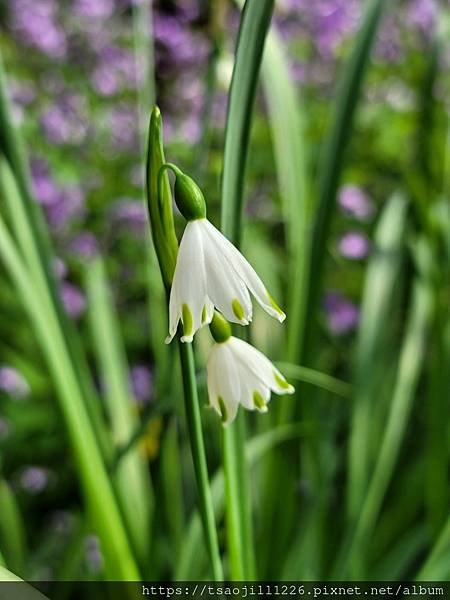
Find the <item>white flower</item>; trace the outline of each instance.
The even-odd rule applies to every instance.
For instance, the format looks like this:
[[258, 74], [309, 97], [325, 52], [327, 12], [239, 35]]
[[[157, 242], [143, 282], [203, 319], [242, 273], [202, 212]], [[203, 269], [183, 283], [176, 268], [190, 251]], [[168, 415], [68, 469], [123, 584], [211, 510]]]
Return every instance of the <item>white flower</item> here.
[[170, 343], [176, 333], [180, 318], [183, 324], [183, 334], [182, 341], [191, 342], [197, 329], [211, 322], [215, 306], [229, 321], [247, 325], [252, 319], [252, 306], [249, 291], [253, 294], [260, 305], [270, 314], [281, 322], [285, 319], [285, 315], [268, 293], [264, 285], [252, 267], [232, 243], [225, 238], [205, 217], [188, 221], [180, 246], [170, 295], [169, 312], [169, 335], [165, 342]]
[[220, 414], [225, 425], [233, 421], [237, 413], [238, 405], [242, 404], [246, 409], [266, 412], [272, 391], [278, 394], [291, 394], [295, 391], [293, 386], [289, 384], [268, 358], [249, 344], [232, 336], [224, 342], [215, 344], [208, 359], [207, 368], [207, 382], [210, 405]]

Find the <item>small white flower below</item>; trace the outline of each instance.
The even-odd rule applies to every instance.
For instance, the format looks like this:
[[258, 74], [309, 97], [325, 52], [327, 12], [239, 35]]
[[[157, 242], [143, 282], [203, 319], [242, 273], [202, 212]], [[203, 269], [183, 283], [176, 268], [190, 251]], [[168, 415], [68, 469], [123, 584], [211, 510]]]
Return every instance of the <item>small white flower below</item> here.
[[232, 243], [228, 240], [204, 217], [187, 223], [180, 246], [170, 295], [169, 312], [169, 335], [165, 342], [170, 343], [176, 333], [180, 318], [183, 324], [182, 342], [191, 342], [196, 331], [203, 326], [211, 322], [215, 306], [228, 321], [248, 325], [252, 318], [252, 305], [249, 292], [253, 295], [266, 312], [281, 322], [285, 319], [285, 315], [272, 298], [253, 268]]
[[207, 365], [207, 382], [210, 405], [219, 413], [225, 425], [231, 423], [236, 416], [239, 404], [243, 405], [246, 409], [266, 412], [272, 391], [279, 395], [291, 394], [295, 391], [293, 386], [288, 383], [284, 377], [274, 366], [268, 358], [249, 344], [235, 337], [229, 337], [225, 342], [216, 344], [212, 348]]

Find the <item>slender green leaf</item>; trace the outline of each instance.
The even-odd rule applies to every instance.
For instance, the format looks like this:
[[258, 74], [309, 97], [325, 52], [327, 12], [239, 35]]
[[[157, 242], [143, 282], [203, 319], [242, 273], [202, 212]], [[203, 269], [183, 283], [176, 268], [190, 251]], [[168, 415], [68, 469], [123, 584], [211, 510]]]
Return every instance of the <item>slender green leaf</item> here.
[[319, 303], [327, 245], [331, 223], [335, 210], [335, 200], [344, 162], [345, 155], [352, 132], [354, 118], [364, 77], [369, 65], [371, 51], [382, 12], [387, 0], [369, 0], [368, 7], [350, 57], [342, 66], [342, 74], [336, 96], [335, 109], [324, 145], [319, 166], [319, 196], [313, 234], [309, 272], [307, 311], [308, 317], [305, 342], [309, 348], [312, 344], [315, 321], [312, 317], [316, 312]]
[[348, 492], [349, 514], [354, 518], [360, 507], [361, 500], [365, 492], [370, 470], [369, 465], [369, 443], [371, 427], [373, 403], [377, 396], [377, 373], [374, 369], [383, 338], [386, 334], [385, 324], [389, 317], [393, 293], [399, 273], [407, 207], [405, 200], [396, 194], [388, 203], [384, 209], [376, 229], [372, 254], [368, 267], [365, 281], [355, 360], [354, 381], [354, 404], [350, 439]]
[[[129, 386], [129, 370], [121, 337], [118, 320], [112, 302], [103, 260], [99, 257], [91, 263], [86, 271], [86, 286], [88, 297], [89, 321], [104, 392], [106, 411], [110, 422], [115, 444], [120, 445], [126, 443], [139, 424], [134, 400]], [[138, 447], [134, 447], [119, 464], [115, 476], [119, 501], [135, 552], [139, 558], [140, 564], [144, 565], [149, 561], [151, 518], [153, 507], [153, 501], [147, 467]]]
[[25, 529], [21, 513], [14, 494], [7, 482], [4, 480], [0, 480], [0, 548], [8, 567], [18, 574], [25, 575], [26, 557], [26, 548]]
[[310, 384], [330, 392], [340, 397], [349, 398], [351, 394], [351, 387], [349, 384], [327, 374], [308, 368], [285, 362], [281, 362], [276, 365], [286, 376], [288, 378]]
[[95, 526], [100, 538], [105, 558], [106, 571], [110, 577], [136, 580], [139, 576], [102, 458], [101, 452], [85, 407], [84, 399], [70, 358], [66, 351], [63, 336], [55, 325], [53, 316], [42, 297], [40, 288], [33, 285], [33, 279], [11, 237], [2, 218], [0, 216], [0, 257], [17, 291], [18, 296], [26, 311], [33, 326], [35, 334], [45, 356], [58, 393], [58, 397], [77, 463], [80, 477]]

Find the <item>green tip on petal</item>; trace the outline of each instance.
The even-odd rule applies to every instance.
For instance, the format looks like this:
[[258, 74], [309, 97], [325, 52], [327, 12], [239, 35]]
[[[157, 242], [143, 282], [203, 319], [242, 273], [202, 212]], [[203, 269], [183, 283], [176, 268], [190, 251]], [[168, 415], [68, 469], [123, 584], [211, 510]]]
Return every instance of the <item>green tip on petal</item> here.
[[262, 395], [256, 389], [253, 393], [253, 400], [255, 407], [259, 410], [263, 412], [267, 412], [267, 406], [265, 401]]
[[286, 315], [273, 298], [268, 292], [267, 294], [270, 305], [276, 312], [278, 314], [280, 322], [284, 321], [286, 317]]
[[222, 397], [218, 397], [218, 401], [221, 417], [222, 422], [225, 423], [227, 420], [228, 415], [226, 407], [224, 401]]
[[246, 321], [245, 317], [245, 313], [243, 308], [241, 304], [238, 299], [233, 299], [231, 304], [232, 310], [234, 314], [239, 321]]
[[294, 391], [294, 387], [277, 373], [275, 371], [274, 373], [274, 378], [278, 386], [282, 389], [289, 393], [293, 393]]
[[206, 305], [204, 305], [202, 310], [201, 317], [201, 322], [203, 325], [206, 321], [207, 317], [207, 310]]
[[183, 331], [185, 337], [189, 337], [192, 335], [193, 327], [193, 319], [192, 314], [187, 304], [184, 303], [182, 306], [182, 313]]

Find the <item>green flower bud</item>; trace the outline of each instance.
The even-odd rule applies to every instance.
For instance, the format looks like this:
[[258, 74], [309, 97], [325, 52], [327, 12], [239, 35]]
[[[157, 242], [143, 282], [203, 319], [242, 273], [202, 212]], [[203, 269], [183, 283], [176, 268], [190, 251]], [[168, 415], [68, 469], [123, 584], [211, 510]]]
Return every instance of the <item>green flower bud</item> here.
[[205, 218], [206, 216], [206, 203], [202, 192], [193, 179], [186, 175], [180, 171], [176, 171], [176, 179], [174, 187], [174, 194], [176, 205], [185, 219], [189, 221]]
[[209, 326], [211, 334], [217, 343], [223, 343], [227, 341], [231, 336], [231, 329], [230, 325], [226, 319], [218, 312], [214, 310], [214, 315], [212, 320]]

